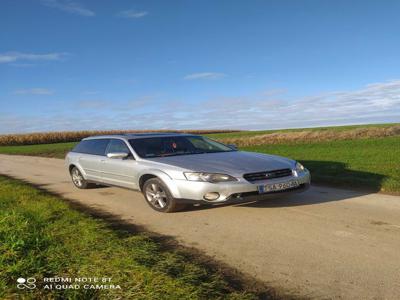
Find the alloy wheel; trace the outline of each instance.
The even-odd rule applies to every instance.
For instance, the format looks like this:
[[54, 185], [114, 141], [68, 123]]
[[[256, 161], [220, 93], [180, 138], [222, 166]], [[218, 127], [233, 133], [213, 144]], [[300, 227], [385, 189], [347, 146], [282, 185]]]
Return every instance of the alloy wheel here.
[[167, 201], [168, 201], [167, 195], [163, 189], [159, 184], [155, 183], [150, 183], [146, 188], [145, 195], [146, 193], [146, 199], [148, 200], [151, 205], [159, 209], [163, 209], [167, 205]]
[[83, 185], [84, 179], [80, 172], [76, 167], [72, 172], [72, 180], [74, 184], [78, 187], [82, 187]]

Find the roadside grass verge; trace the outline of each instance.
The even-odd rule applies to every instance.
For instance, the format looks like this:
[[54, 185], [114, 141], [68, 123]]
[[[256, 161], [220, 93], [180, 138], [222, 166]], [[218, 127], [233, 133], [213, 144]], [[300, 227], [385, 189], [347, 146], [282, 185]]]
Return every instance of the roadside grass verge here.
[[[121, 228], [111, 228], [106, 221], [94, 218], [87, 214], [71, 208], [68, 203], [53, 195], [48, 194], [20, 181], [0, 176], [0, 299], [7, 299], [141, 299], [256, 299], [259, 295], [232, 286], [220, 270], [203, 264], [192, 257], [176, 249], [167, 249], [154, 239], [143, 233], [133, 233]], [[122, 289], [77, 289], [55, 290], [44, 289], [43, 278], [56, 277], [111, 277], [111, 284], [120, 285]], [[36, 279], [37, 288], [32, 290], [18, 290], [16, 284], [19, 277], [32, 277]]]
[[69, 151], [78, 143], [74, 142], [67, 143], [42, 144], [35, 145], [31, 145], [9, 146], [0, 146], [0, 154], [24, 155], [33, 156], [38, 156], [58, 158], [64, 158], [68, 151]]
[[259, 152], [284, 156], [300, 161], [311, 171], [312, 177], [312, 182], [333, 185], [337, 185], [347, 188], [364, 188], [389, 193], [400, 193], [400, 137], [388, 137], [382, 138], [319, 142], [311, 143], [283, 144], [251, 146], [242, 148], [242, 150]]

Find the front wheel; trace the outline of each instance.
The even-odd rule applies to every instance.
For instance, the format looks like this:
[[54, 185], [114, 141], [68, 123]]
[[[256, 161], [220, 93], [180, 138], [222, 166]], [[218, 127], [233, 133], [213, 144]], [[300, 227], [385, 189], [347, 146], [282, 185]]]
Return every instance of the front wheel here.
[[89, 187], [90, 185], [85, 179], [77, 167], [73, 167], [70, 172], [71, 177], [72, 181], [77, 188], [81, 189], [85, 189]]
[[144, 183], [143, 189], [143, 193], [146, 200], [150, 207], [157, 211], [167, 213], [176, 211], [184, 207], [178, 203], [172, 196], [168, 189], [165, 185], [160, 179], [156, 178], [151, 178]]

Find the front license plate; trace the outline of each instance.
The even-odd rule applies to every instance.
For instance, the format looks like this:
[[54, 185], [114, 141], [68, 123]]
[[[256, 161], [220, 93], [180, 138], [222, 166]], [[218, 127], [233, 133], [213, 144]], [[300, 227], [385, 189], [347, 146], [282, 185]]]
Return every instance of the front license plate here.
[[287, 182], [281, 183], [270, 184], [262, 185], [258, 186], [258, 189], [259, 193], [264, 193], [278, 191], [294, 188], [299, 186], [299, 184], [297, 180], [292, 180]]

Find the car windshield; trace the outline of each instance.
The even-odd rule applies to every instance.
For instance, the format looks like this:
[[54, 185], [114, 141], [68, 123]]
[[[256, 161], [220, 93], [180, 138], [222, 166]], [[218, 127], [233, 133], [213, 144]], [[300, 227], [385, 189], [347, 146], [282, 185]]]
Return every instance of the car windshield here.
[[166, 137], [138, 138], [129, 140], [130, 144], [138, 155], [143, 158], [160, 157], [180, 155], [187, 155], [209, 153], [226, 152], [237, 151], [225, 145], [201, 136], [168, 136]]

